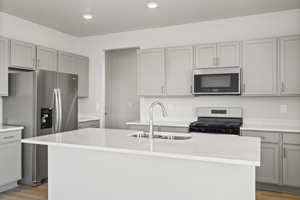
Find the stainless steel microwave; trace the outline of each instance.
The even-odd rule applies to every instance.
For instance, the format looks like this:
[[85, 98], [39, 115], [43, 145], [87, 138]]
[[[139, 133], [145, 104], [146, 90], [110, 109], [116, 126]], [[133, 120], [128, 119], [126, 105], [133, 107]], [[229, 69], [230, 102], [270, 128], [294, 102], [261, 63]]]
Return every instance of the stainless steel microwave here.
[[207, 95], [211, 94], [218, 95], [216, 94], [224, 95], [228, 94], [229, 95], [238, 95], [242, 92], [240, 92], [241, 77], [241, 71], [240, 67], [225, 67], [221, 68], [202, 68], [194, 69], [193, 72], [193, 86], [192, 90], [194, 95]]

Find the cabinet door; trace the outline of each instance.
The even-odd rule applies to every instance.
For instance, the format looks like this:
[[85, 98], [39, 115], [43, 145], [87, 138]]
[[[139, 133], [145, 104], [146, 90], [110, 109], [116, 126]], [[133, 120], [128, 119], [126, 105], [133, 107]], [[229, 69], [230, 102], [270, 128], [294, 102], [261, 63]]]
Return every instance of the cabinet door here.
[[243, 44], [243, 65], [242, 69], [243, 73], [243, 95], [263, 96], [274, 95], [277, 93], [277, 39], [263, 39], [261, 40], [257, 40], [245, 41]]
[[45, 47], [39, 46], [37, 48], [37, 69], [39, 69], [51, 71], [57, 71], [58, 59], [58, 54], [56, 50]]
[[192, 81], [191, 83], [192, 78], [193, 56], [193, 49], [190, 45], [186, 47], [168, 48], [166, 50], [166, 94], [169, 95], [179, 96], [180, 95], [191, 95], [191, 89]]
[[201, 68], [214, 67], [216, 66], [217, 48], [216, 44], [202, 44], [204, 45], [199, 45], [195, 47], [195, 62], [196, 68]]
[[76, 59], [77, 70], [78, 78], [78, 96], [81, 97], [88, 97], [89, 95], [89, 58], [87, 57], [81, 56], [77, 56]]
[[279, 184], [279, 168], [280, 164], [279, 153], [279, 145], [277, 144], [266, 143], [262, 143], [261, 148], [261, 166], [256, 169], [256, 178], [257, 182]]
[[77, 74], [75, 55], [70, 53], [64, 52], [59, 52], [58, 63], [58, 71], [61, 72], [66, 73]]
[[284, 37], [280, 39], [280, 62], [281, 84], [281, 90], [280, 90], [282, 95], [300, 95], [300, 80], [299, 76], [300, 72], [300, 36], [295, 36], [293, 37]]
[[18, 180], [21, 179], [21, 143], [18, 141], [15, 142], [0, 144], [0, 163], [1, 161], [0, 170], [0, 186], [2, 186]]
[[24, 42], [13, 40], [11, 40], [11, 56], [10, 65], [16, 68], [28, 69], [32, 70], [35, 69], [36, 63], [36, 48], [34, 44]]
[[165, 70], [164, 49], [150, 49], [148, 50], [140, 50], [138, 54], [138, 94], [140, 95], [151, 96], [156, 96], [163, 95], [165, 94], [164, 90], [165, 80]]
[[284, 145], [284, 149], [283, 154], [284, 154], [283, 163], [283, 184], [289, 186], [291, 186], [300, 187], [300, 170], [299, 172], [300, 166], [300, 145]]
[[240, 66], [240, 43], [238, 42], [226, 42], [222, 43], [219, 43], [217, 46], [217, 58], [216, 63], [218, 67], [238, 66]]
[[5, 38], [1, 37], [0, 38], [0, 96], [7, 96], [8, 94], [8, 70], [9, 48], [9, 40]]

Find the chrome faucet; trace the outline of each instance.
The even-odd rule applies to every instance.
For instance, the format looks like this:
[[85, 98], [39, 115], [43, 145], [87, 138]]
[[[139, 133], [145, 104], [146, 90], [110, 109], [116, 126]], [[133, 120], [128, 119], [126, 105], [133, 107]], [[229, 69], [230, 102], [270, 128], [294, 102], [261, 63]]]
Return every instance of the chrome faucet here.
[[158, 101], [155, 101], [150, 105], [149, 110], [149, 138], [153, 138], [154, 134], [153, 127], [153, 108], [157, 105], [159, 105], [160, 106], [162, 111], [163, 117], [167, 117], [167, 112], [165, 107], [164, 104], [157, 100]]

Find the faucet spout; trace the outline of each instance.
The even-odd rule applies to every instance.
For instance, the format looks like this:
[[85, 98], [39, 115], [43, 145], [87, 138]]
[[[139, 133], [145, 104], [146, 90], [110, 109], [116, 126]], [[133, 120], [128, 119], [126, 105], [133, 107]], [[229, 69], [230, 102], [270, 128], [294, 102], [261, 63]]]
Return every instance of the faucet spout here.
[[157, 100], [158, 101], [155, 101], [150, 105], [149, 110], [149, 138], [153, 138], [154, 133], [153, 128], [153, 108], [156, 106], [160, 106], [160, 109], [161, 107], [163, 117], [167, 117], [167, 112], [165, 107], [163, 103]]

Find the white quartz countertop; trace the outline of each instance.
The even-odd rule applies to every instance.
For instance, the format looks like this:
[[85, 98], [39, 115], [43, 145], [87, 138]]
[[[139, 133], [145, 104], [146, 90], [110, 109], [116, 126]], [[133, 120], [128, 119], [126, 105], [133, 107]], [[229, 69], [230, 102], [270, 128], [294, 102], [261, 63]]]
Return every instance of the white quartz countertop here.
[[86, 122], [91, 121], [100, 120], [100, 117], [91, 115], [79, 115], [78, 118], [78, 122]]
[[[173, 140], [159, 139], [137, 138], [128, 136], [128, 135], [137, 132], [132, 130], [108, 129], [99, 129], [89, 128], [61, 133], [26, 139], [21, 140], [24, 143], [37, 144], [61, 147], [69, 147], [121, 153], [165, 157], [170, 158], [196, 160], [210, 162], [255, 166], [260, 166], [260, 138], [229, 135], [197, 134], [192, 133], [192, 138], [187, 140]], [[177, 133], [164, 133], [167, 134], [179, 134]], [[180, 133], [184, 135], [189, 133]]]
[[6, 125], [0, 124], [0, 132], [4, 132], [11, 131], [21, 130], [25, 128], [21, 126], [16, 126]]
[[295, 125], [291, 125], [277, 124], [244, 124], [241, 128], [241, 130], [256, 131], [260, 131], [275, 132], [279, 132], [296, 133], [300, 133], [300, 124], [299, 126]]
[[[278, 124], [264, 124], [244, 123], [242, 127], [241, 126], [241, 130], [255, 131], [259, 131], [278, 132], [299, 133], [300, 133], [300, 123], [297, 127], [297, 125], [291, 125], [276, 123]], [[191, 122], [187, 121], [154, 121], [154, 126], [162, 126], [179, 127], [188, 128]], [[149, 125], [149, 122], [147, 121], [131, 121], [133, 122], [128, 122], [125, 124], [130, 125]]]
[[[188, 128], [191, 122], [189, 121], [154, 121], [154, 126], [164, 126], [175, 127], [179, 127]], [[126, 122], [126, 125], [149, 125], [149, 121], [140, 121], [136, 120], [138, 121]]]

